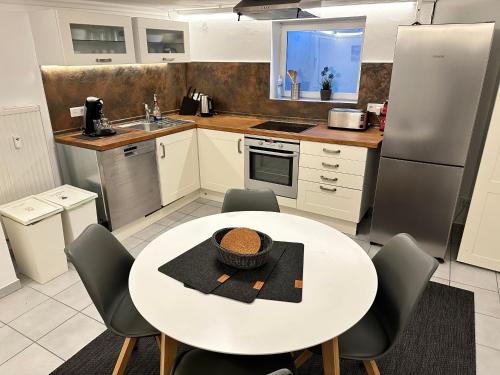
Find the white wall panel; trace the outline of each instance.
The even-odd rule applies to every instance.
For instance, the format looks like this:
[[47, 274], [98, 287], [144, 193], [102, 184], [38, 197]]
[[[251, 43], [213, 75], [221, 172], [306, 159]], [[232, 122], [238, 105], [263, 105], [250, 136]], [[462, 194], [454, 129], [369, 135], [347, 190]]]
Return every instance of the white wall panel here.
[[[47, 143], [45, 139], [43, 126], [38, 106], [0, 110], [0, 204], [21, 198], [32, 194], [36, 194], [55, 187], [55, 182], [51, 167]], [[16, 149], [14, 137], [19, 137], [21, 147]]]

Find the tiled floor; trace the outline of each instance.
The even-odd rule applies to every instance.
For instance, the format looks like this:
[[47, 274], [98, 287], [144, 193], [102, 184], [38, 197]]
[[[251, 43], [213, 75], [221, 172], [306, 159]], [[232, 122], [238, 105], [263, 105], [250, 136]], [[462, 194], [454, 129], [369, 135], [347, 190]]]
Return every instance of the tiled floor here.
[[[69, 271], [48, 283], [41, 285], [21, 275], [22, 288], [0, 300], [0, 375], [25, 375], [48, 374], [106, 329], [74, 269], [70, 267]], [[498, 373], [500, 366], [500, 297], [499, 290], [500, 274], [456, 262], [457, 244], [461, 234], [459, 230], [454, 230], [451, 249], [433, 277], [433, 281], [473, 291], [475, 295], [477, 366], [477, 375], [490, 375]], [[136, 257], [149, 242], [164, 232], [182, 223], [204, 216], [220, 213], [221, 203], [200, 198], [121, 242]], [[370, 223], [368, 218], [362, 222], [358, 235], [352, 238], [372, 257], [381, 247], [369, 244], [368, 239]]]

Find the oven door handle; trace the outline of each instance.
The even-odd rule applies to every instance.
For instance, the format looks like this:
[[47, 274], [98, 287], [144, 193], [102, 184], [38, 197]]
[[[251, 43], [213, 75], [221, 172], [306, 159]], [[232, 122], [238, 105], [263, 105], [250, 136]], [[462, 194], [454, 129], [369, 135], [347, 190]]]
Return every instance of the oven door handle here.
[[287, 153], [275, 152], [259, 150], [255, 150], [250, 148], [249, 151], [249, 153], [261, 154], [265, 155], [278, 156], [282, 157], [291, 158], [298, 157], [298, 152]]

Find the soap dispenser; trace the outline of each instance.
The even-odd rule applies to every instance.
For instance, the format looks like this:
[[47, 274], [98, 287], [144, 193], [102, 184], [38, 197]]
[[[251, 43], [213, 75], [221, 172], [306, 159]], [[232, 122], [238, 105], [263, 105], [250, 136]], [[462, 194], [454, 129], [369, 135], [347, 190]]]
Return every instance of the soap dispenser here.
[[157, 97], [156, 93], [154, 94], [153, 113], [153, 117], [154, 121], [160, 121], [162, 117], [161, 115], [161, 111], [158, 104]]

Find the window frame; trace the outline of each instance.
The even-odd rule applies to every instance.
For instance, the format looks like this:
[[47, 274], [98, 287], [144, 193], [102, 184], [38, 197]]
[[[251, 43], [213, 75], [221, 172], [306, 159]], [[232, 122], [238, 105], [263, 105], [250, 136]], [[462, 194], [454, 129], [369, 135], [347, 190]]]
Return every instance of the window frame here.
[[[331, 102], [358, 102], [359, 90], [364, 48], [366, 33], [366, 16], [361, 17], [331, 18], [306, 19], [287, 21], [277, 21], [273, 22], [273, 40], [271, 68], [270, 95], [272, 99], [279, 99], [276, 94], [276, 82], [279, 75], [283, 78], [283, 82], [285, 82], [286, 72], [287, 41], [287, 31], [301, 31], [305, 30], [318, 31], [329, 31], [333, 29], [344, 29], [363, 28], [361, 52], [360, 50], [360, 65], [358, 74], [357, 89], [356, 93], [333, 92]], [[301, 100], [306, 101], [320, 101], [320, 91], [301, 91]], [[284, 100], [290, 100], [291, 92], [285, 89], [285, 83], [284, 84]]]

